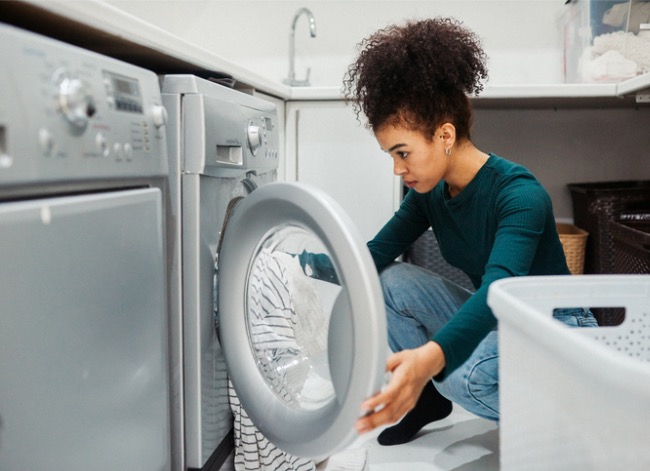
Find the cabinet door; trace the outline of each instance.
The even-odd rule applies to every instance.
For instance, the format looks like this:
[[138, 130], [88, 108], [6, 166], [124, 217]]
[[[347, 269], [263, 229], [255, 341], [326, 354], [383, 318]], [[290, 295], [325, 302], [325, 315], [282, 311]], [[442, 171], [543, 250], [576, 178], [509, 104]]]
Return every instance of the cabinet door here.
[[392, 159], [380, 147], [371, 131], [358, 122], [352, 108], [339, 101], [327, 102], [296, 102], [288, 104], [286, 171], [287, 179], [314, 185], [330, 195], [343, 206], [359, 229], [364, 240], [370, 240], [392, 215], [399, 205], [401, 189], [398, 178], [393, 175]]
[[0, 469], [5, 470], [166, 470], [170, 469], [169, 391], [162, 193], [157, 189], [138, 189], [0, 203], [0, 300]]
[[359, 416], [361, 403], [382, 386], [387, 348], [385, 310], [378, 276], [369, 252], [354, 226], [334, 200], [321, 190], [296, 183], [271, 183], [254, 191], [237, 206], [229, 219], [218, 261], [218, 313], [220, 324], [220, 336], [231, 380], [244, 408], [257, 427], [276, 446], [293, 455], [311, 458], [326, 457], [347, 445], [357, 437], [353, 424]]

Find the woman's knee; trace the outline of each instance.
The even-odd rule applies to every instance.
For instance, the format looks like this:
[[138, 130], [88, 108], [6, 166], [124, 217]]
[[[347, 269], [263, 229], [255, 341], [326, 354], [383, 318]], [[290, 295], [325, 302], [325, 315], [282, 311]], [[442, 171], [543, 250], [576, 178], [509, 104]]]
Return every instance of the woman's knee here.
[[382, 285], [391, 286], [397, 283], [401, 280], [403, 280], [406, 275], [407, 277], [410, 270], [409, 265], [404, 263], [394, 262], [383, 270], [380, 274], [380, 280]]
[[404, 263], [395, 262], [382, 271], [380, 275], [380, 280], [385, 300], [390, 303], [393, 298], [394, 294], [400, 294], [404, 292], [409, 279], [412, 279], [412, 265]]
[[491, 420], [499, 420], [499, 376], [497, 332], [493, 330], [483, 341], [468, 360], [441, 382], [435, 383], [442, 395], [459, 404], [469, 411], [481, 417]]
[[498, 363], [498, 356], [486, 358], [477, 364], [469, 373], [467, 385], [469, 394], [472, 398], [498, 414], [498, 398], [499, 386]]

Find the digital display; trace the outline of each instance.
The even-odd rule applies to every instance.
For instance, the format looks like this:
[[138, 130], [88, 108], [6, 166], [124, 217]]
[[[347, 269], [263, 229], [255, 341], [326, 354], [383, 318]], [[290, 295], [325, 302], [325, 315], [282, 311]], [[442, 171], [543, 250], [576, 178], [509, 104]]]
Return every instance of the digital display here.
[[118, 78], [114, 78], [114, 84], [115, 90], [121, 93], [133, 96], [137, 96], [137, 83]]
[[135, 113], [143, 113], [143, 105], [140, 91], [139, 82], [135, 79], [115, 74], [108, 72], [104, 72], [107, 82], [110, 86], [107, 87], [109, 93], [112, 97], [117, 110]]

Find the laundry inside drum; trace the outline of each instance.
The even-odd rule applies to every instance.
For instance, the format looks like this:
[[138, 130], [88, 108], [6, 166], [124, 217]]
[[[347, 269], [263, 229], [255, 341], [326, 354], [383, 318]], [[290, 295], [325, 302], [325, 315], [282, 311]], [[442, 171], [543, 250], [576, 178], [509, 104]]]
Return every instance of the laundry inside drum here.
[[336, 397], [331, 375], [328, 354], [328, 334], [333, 305], [343, 288], [339, 285], [339, 275], [327, 250], [315, 234], [303, 228], [291, 225], [275, 227], [259, 244], [250, 266], [246, 295], [246, 307], [248, 338], [259, 368], [268, 385], [279, 398], [292, 408], [303, 410], [312, 410], [322, 408]]

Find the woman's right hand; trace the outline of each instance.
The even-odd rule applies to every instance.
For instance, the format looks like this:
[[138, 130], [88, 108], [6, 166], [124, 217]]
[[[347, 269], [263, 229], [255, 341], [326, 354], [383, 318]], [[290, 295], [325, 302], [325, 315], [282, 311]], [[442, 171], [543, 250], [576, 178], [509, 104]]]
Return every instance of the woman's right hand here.
[[387, 361], [386, 370], [392, 372], [388, 385], [379, 393], [365, 401], [362, 405], [362, 410], [365, 415], [356, 422], [355, 427], [360, 434], [368, 432], [380, 426], [391, 424], [396, 422], [414, 407], [426, 383], [443, 370], [445, 365], [444, 353], [439, 345], [433, 341], [429, 341], [424, 345], [415, 349], [397, 352], [390, 356]]

